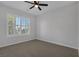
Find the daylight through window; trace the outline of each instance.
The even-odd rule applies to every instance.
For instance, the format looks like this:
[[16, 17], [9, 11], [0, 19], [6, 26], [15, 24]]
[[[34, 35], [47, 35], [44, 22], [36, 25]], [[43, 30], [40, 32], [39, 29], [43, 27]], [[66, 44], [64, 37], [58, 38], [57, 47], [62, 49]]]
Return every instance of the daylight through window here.
[[25, 17], [13, 16], [8, 16], [8, 33], [9, 35], [20, 34], [29, 34], [30, 30], [30, 20]]

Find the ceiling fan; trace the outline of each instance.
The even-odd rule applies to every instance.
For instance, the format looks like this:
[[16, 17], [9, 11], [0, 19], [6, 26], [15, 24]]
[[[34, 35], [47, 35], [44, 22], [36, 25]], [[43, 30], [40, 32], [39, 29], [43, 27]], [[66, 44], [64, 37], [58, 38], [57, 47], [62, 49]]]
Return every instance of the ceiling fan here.
[[28, 9], [31, 9], [35, 7], [39, 9], [41, 12], [42, 8], [41, 10], [40, 6], [48, 6], [48, 4], [42, 4], [38, 2], [40, 1], [35, 1], [31, 2], [27, 1], [23, 1], [31, 4], [33, 4], [33, 6]]

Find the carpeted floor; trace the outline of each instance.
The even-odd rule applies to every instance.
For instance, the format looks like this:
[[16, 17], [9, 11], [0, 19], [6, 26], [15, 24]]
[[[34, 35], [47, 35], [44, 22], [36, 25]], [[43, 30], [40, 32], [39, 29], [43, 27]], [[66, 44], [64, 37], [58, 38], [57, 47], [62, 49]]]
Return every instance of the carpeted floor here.
[[33, 40], [31, 41], [30, 41], [18, 44], [9, 46], [8, 47], [0, 48], [0, 56], [3, 57], [74, 57], [78, 56], [78, 51], [75, 49], [70, 48], [62, 46], [61, 46], [54, 44], [48, 43], [43, 41], [37, 40]]

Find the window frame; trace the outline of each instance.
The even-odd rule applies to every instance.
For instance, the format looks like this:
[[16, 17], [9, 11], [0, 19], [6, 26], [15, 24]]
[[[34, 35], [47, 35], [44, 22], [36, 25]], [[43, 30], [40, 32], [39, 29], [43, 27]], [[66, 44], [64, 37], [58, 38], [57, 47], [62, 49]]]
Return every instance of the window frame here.
[[[31, 31], [31, 28], [30, 30], [31, 26], [30, 27], [31, 23], [30, 18], [29, 18], [25, 16], [21, 16], [12, 14], [8, 14], [6, 17], [7, 21], [7, 35], [8, 37], [21, 36], [25, 36], [25, 35], [29, 36]], [[8, 24], [9, 20], [8, 19], [9, 16], [18, 17], [16, 16], [21, 17], [23, 17], [29, 20], [30, 21], [29, 26], [28, 30], [29, 29], [28, 33], [25, 33], [21, 34], [23, 33], [17, 34], [15, 34], [16, 28], [16, 21], [14, 19], [15, 26], [13, 28], [15, 29], [13, 31], [15, 32], [13, 34], [9, 34], [8, 29], [9, 29]], [[21, 30], [20, 29], [20, 31], [21, 31]]]

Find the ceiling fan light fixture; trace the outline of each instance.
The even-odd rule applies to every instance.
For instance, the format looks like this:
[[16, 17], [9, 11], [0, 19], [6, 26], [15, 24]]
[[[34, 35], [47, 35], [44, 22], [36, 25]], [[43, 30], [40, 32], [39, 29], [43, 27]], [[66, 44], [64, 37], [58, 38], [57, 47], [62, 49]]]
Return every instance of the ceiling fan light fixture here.
[[38, 5], [35, 5], [36, 8], [38, 8]]
[[34, 7], [39, 9], [41, 11], [42, 10], [40, 6], [48, 6], [48, 4], [43, 4], [38, 2], [40, 1], [32, 1], [34, 2], [24, 1], [31, 4], [33, 4], [33, 6], [28, 9], [30, 9], [34, 8]]

